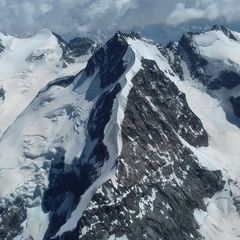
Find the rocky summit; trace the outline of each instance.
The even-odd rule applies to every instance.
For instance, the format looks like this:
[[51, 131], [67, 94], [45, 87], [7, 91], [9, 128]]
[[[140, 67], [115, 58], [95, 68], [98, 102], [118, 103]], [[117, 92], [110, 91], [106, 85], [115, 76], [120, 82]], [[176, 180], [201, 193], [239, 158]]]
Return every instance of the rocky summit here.
[[215, 25], [210, 32], [185, 33], [178, 42], [171, 42], [165, 46], [142, 38], [136, 33], [127, 34], [118, 32], [104, 44], [97, 44], [87, 38], [74, 38], [68, 42], [56, 33], [45, 31], [26, 39], [0, 34], [0, 64], [6, 66], [0, 70], [0, 239], [9, 240], [189, 240], [237, 240], [240, 235], [240, 151], [239, 147], [240, 135], [240, 34], [225, 27]]

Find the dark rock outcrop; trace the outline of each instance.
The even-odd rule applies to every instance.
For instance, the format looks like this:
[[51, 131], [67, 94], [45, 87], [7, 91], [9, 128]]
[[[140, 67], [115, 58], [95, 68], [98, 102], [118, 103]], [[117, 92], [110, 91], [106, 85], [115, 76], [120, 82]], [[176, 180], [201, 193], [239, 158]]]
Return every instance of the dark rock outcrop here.
[[232, 105], [234, 114], [239, 118], [240, 118], [240, 97], [235, 97], [237, 98], [232, 97], [231, 96], [230, 101]]
[[101, 84], [101, 88], [103, 88], [112, 83], [116, 82], [122, 74], [126, 69], [125, 63], [123, 58], [127, 50], [128, 46], [127, 42], [124, 35], [119, 32], [118, 32], [107, 42], [105, 46], [100, 48], [90, 59], [85, 70], [87, 74], [88, 75], [93, 74], [96, 69], [99, 68], [100, 74]]
[[11, 240], [19, 234], [23, 229], [22, 224], [26, 218], [27, 216], [27, 212], [26, 207], [24, 201], [21, 197], [17, 197], [16, 199], [12, 200], [5, 199], [1, 199], [0, 204], [0, 239], [9, 240]]
[[4, 100], [5, 98], [5, 89], [4, 91], [3, 87], [0, 86], [0, 100]]
[[224, 70], [225, 71], [221, 71], [218, 78], [216, 79], [215, 79], [208, 84], [208, 89], [213, 90], [218, 90], [224, 87], [228, 89], [232, 89], [239, 85], [240, 85], [240, 75], [237, 73], [232, 71]]
[[191, 75], [194, 79], [198, 79], [200, 81], [205, 85], [207, 85], [209, 81], [209, 78], [205, 73], [203, 69], [208, 63], [208, 61], [201, 56], [198, 51], [197, 46], [195, 46], [195, 43], [193, 39], [194, 34], [193, 33], [189, 33], [183, 35], [179, 42], [179, 48], [182, 56], [181, 56], [186, 63], [189, 69]]
[[0, 38], [0, 53], [4, 51], [5, 48], [2, 43], [2, 40]]
[[93, 53], [95, 50], [94, 43], [91, 39], [87, 38], [75, 38], [71, 40], [70, 41], [70, 42], [66, 44], [64, 48], [63, 49], [63, 59], [68, 63], [74, 63], [75, 61], [74, 59], [85, 55]]
[[[122, 153], [118, 160], [117, 175], [116, 183], [109, 181], [103, 185], [101, 190], [93, 198], [91, 204], [84, 214], [80, 221], [80, 240], [104, 240], [113, 235], [119, 237], [126, 235], [129, 240], [163, 239], [170, 240], [202, 239], [197, 230], [198, 226], [192, 214], [195, 208], [206, 209], [203, 199], [212, 195], [223, 188], [220, 171], [211, 172], [200, 166], [195, 156], [179, 139], [178, 135], [197, 146], [206, 146], [208, 142], [206, 133], [200, 121], [190, 110], [183, 94], [179, 92], [172, 82], [164, 76], [153, 61], [143, 60], [143, 68], [133, 79], [133, 87], [129, 95], [128, 102], [122, 127], [123, 148]], [[191, 116], [189, 121], [183, 116]]]
[[98, 47], [93, 40], [90, 39], [85, 37], [77, 37], [70, 40], [69, 42], [64, 39], [59, 35], [55, 33], [52, 34], [57, 38], [59, 46], [61, 47], [63, 51], [62, 58], [64, 62], [65, 65], [68, 64], [74, 63], [76, 58], [78, 58], [82, 56], [94, 53], [96, 51]]
[[179, 48], [176, 43], [172, 42], [171, 42], [163, 49], [167, 49], [173, 54], [173, 58], [172, 60], [170, 56], [168, 57], [169, 63], [171, 66], [174, 72], [179, 76], [182, 81], [183, 79], [183, 72], [181, 64], [181, 53]]

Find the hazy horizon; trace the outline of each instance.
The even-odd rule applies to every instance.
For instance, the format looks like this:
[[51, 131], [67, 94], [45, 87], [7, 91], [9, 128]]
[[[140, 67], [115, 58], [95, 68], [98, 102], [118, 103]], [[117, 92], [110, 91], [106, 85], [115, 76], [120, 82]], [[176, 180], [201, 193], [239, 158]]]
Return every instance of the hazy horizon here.
[[41, 29], [47, 28], [67, 39], [77, 36], [84, 36], [93, 37], [100, 33], [100, 35], [110, 35], [118, 30], [123, 31], [129, 31], [133, 30], [141, 33], [145, 36], [153, 38], [157, 41], [159, 40], [166, 41], [172, 37], [176, 40], [183, 32], [195, 30], [197, 31], [211, 28], [213, 24], [222, 24], [234, 30], [240, 30], [240, 16], [238, 13], [240, 9], [239, 1], [235, 0], [185, 0], [181, 2], [174, 0], [168, 2], [161, 0], [157, 1], [153, 0], [121, 0], [117, 1], [109, 0], [84, 0], [80, 1], [76, 0], [38, 0], [34, 1], [26, 0], [19, 1], [15, 0], [0, 0], [0, 6], [3, 11], [0, 12], [0, 31], [15, 36], [26, 36], [33, 35]]

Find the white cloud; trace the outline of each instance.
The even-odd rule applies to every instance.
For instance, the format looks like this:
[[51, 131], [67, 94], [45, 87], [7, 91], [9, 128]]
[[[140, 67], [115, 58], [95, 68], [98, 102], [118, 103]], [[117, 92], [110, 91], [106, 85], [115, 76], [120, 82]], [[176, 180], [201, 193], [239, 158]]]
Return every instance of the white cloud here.
[[40, 4], [40, 10], [42, 14], [45, 14], [51, 11], [52, 9], [52, 5], [47, 3], [44, 3], [44, 2]]
[[198, 19], [202, 19], [215, 20], [221, 18], [225, 19], [227, 22], [238, 21], [240, 20], [239, 11], [240, 13], [240, 7], [239, 0], [196, 0], [190, 5], [185, 2], [186, 3], [180, 3], [176, 4], [174, 10], [172, 11], [167, 19], [167, 24], [175, 26], [188, 21]]
[[59, 33], [66, 34], [76, 31], [80, 31], [83, 34], [96, 29], [108, 30], [118, 26], [120, 18], [123, 18], [128, 10], [136, 8], [137, 0], [58, 0], [12, 0], [0, 0], [0, 31], [4, 31], [13, 34], [20, 34], [34, 32], [42, 28], [49, 28]]
[[31, 34], [43, 28], [48, 28], [60, 34], [67, 35], [71, 35], [86, 34], [100, 30], [109, 31], [113, 31], [135, 27], [143, 27], [152, 24], [166, 24], [176, 26], [182, 23], [197, 19], [205, 19], [214, 20], [220, 18], [224, 18], [228, 22], [240, 20], [240, 7], [239, 0], [172, 0], [168, 1], [164, 0], [33, 0], [0, 0], [0, 30], [12, 34], [17, 34], [22, 35]]

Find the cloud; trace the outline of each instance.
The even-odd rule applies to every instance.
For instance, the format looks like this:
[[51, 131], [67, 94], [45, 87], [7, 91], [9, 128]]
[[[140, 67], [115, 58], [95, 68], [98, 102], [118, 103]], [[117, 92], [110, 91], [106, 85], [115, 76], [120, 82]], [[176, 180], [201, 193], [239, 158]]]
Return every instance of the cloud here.
[[213, 20], [221, 18], [225, 19], [227, 22], [240, 21], [240, 7], [239, 0], [182, 0], [181, 2], [177, 0], [172, 0], [168, 1], [164, 0], [33, 0], [0, 0], [0, 31], [6, 32], [10, 34], [19, 35], [28, 35], [36, 32], [43, 28], [48, 28], [64, 36], [85, 35], [99, 31], [97, 30], [112, 32], [118, 30], [130, 29], [133, 27], [142, 27], [154, 24], [162, 24], [176, 26], [182, 23], [188, 22], [197, 19], [204, 19]]
[[172, 11], [167, 19], [167, 24], [176, 26], [182, 23], [187, 22], [191, 20], [202, 19], [214, 20], [222, 18], [226, 20], [227, 22], [238, 21], [240, 20], [240, 16], [239, 15], [240, 9], [239, 0], [196, 0], [198, 1], [193, 1], [192, 4], [184, 3], [180, 3], [176, 4], [176, 5], [173, 11]]
[[42, 14], [45, 14], [51, 11], [52, 9], [52, 5], [47, 3], [44, 3], [44, 2], [40, 4], [39, 8]]
[[30, 34], [42, 28], [49, 28], [62, 34], [66, 34], [77, 31], [81, 34], [85, 34], [91, 31], [98, 30], [109, 30], [118, 27], [120, 21], [128, 11], [137, 7], [137, 0], [80, 0], [34, 0], [36, 1], [28, 0], [0, 0], [0, 31], [4, 31], [11, 34]]

